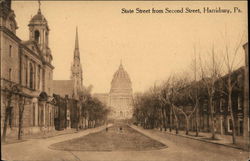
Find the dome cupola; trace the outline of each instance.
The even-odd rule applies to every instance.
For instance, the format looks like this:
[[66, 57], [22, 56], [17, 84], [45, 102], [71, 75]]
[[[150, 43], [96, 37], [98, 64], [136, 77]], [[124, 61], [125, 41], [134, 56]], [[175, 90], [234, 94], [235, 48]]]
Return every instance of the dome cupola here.
[[31, 18], [30, 23], [31, 24], [48, 23], [47, 22], [46, 18], [42, 15], [41, 10], [39, 7], [37, 14]]
[[131, 91], [132, 93], [132, 84], [130, 78], [128, 74], [123, 67], [122, 63], [121, 63], [118, 70], [114, 73], [113, 78], [111, 84], [111, 88], [110, 92], [126, 92]]

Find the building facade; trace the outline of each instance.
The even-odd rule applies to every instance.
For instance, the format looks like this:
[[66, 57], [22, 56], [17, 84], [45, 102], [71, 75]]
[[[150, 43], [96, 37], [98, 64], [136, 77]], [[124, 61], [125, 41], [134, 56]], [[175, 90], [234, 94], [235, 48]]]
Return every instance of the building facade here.
[[[212, 111], [210, 108], [209, 102], [209, 98], [207, 94], [206, 89], [200, 80], [193, 85], [199, 88], [199, 92], [198, 96], [199, 100], [198, 113], [197, 117], [198, 121], [198, 127], [200, 131], [207, 132], [211, 132], [212, 121], [214, 122], [214, 127], [215, 133], [222, 135], [232, 135], [233, 127], [233, 119], [235, 126], [235, 131], [237, 136], [244, 136], [248, 141], [246, 142], [247, 144], [249, 140], [249, 134], [250, 130], [249, 121], [249, 99], [247, 93], [249, 89], [246, 80], [248, 76], [248, 73], [246, 73], [246, 68], [243, 66], [232, 72], [230, 76], [233, 85], [231, 97], [233, 118], [232, 120], [231, 110], [228, 104], [229, 97], [228, 92], [228, 82], [229, 74], [224, 75], [215, 82], [215, 91], [214, 96], [212, 100]], [[186, 128], [186, 121], [183, 114], [178, 115], [179, 123], [179, 128], [183, 130]], [[197, 115], [193, 114], [189, 122], [190, 126], [189, 126], [191, 131], [196, 131], [196, 116]], [[184, 106], [185, 113], [191, 112], [193, 108], [188, 106]], [[213, 121], [211, 118], [211, 113], [213, 113]], [[170, 123], [170, 118], [168, 118], [168, 119]], [[171, 117], [174, 118], [174, 116]]]
[[[16, 134], [19, 121], [19, 116], [20, 100], [24, 99], [23, 126], [23, 134], [30, 134], [45, 131], [54, 130], [54, 106], [51, 101], [52, 99], [52, 83], [53, 74], [52, 55], [49, 46], [49, 29], [47, 20], [43, 15], [40, 8], [35, 16], [32, 17], [28, 25], [29, 27], [29, 40], [23, 41], [16, 35], [17, 25], [14, 12], [11, 8], [11, 0], [1, 2], [0, 7], [0, 27], [1, 49], [1, 127], [3, 128], [7, 112], [10, 112], [7, 134]], [[19, 89], [18, 93], [13, 92], [11, 87], [15, 85]], [[8, 97], [8, 93], [12, 93], [12, 97]], [[11, 110], [8, 111], [9, 106]]]
[[121, 63], [117, 71], [114, 73], [113, 78], [111, 82], [111, 88], [109, 93], [107, 94], [94, 94], [94, 97], [98, 98], [101, 102], [105, 104], [110, 108], [109, 119], [116, 119], [114, 120], [121, 119], [130, 119], [132, 118], [133, 104], [133, 96], [132, 83], [128, 74]]

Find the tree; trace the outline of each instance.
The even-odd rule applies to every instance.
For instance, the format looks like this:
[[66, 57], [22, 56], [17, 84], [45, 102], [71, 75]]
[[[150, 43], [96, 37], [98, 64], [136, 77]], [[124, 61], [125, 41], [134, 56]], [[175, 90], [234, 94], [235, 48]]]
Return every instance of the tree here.
[[185, 86], [186, 82], [183, 78], [175, 76], [169, 77], [165, 83], [164, 83], [162, 92], [161, 99], [165, 104], [168, 107], [170, 107], [169, 111], [170, 125], [170, 132], [172, 129], [172, 115], [174, 115], [175, 123], [176, 134], [178, 134], [179, 128], [179, 120], [178, 115], [180, 110], [179, 106], [181, 106], [179, 97], [180, 97], [182, 91], [181, 91]]
[[[92, 85], [88, 86], [86, 89], [84, 86], [83, 90], [78, 92], [79, 97], [80, 109], [78, 109], [82, 112], [80, 112], [80, 116], [78, 116], [84, 118], [85, 126], [84, 124], [85, 128], [87, 127], [88, 117], [89, 117], [88, 112], [87, 105], [88, 107], [87, 103], [88, 101], [91, 97], [91, 95]], [[77, 120], [80, 121], [80, 119]]]
[[[239, 42], [234, 46], [232, 44], [233, 48], [232, 49], [228, 46], [229, 42], [225, 42], [224, 58], [224, 62], [226, 69], [227, 77], [226, 75], [227, 80], [225, 84], [227, 90], [228, 91], [223, 94], [226, 94], [228, 97], [228, 107], [232, 121], [232, 140], [233, 144], [236, 144], [236, 132], [235, 119], [232, 104], [232, 93], [237, 84], [237, 80], [233, 80], [232, 74], [233, 76], [233, 71], [237, 68], [240, 62], [240, 60], [237, 64], [237, 57], [239, 54], [239, 50], [242, 45], [242, 42], [243, 34]], [[227, 40], [227, 38], [224, 39]]]
[[[82, 106], [81, 112], [81, 116], [85, 118], [85, 127], [94, 127], [98, 124], [103, 124], [103, 122], [105, 122], [107, 118], [107, 116], [109, 112], [108, 108], [96, 98], [94, 98], [91, 96], [91, 92], [92, 86], [87, 87], [89, 88], [84, 88], [84, 90], [83, 91], [79, 93], [81, 108]], [[86, 122], [88, 122], [88, 125], [86, 125]]]
[[27, 100], [26, 102], [26, 97], [24, 95], [20, 94], [19, 97], [19, 119], [18, 134], [18, 140], [21, 140], [22, 138], [22, 132], [23, 118], [24, 106], [28, 104], [26, 104]]
[[215, 84], [217, 80], [221, 77], [221, 72], [222, 64], [219, 58], [217, 56], [215, 59], [215, 52], [214, 45], [212, 45], [211, 53], [207, 54], [212, 58], [209, 58], [207, 62], [203, 62], [200, 55], [199, 56], [200, 62], [199, 60], [201, 72], [201, 80], [203, 84], [206, 89], [206, 93], [207, 93], [209, 107], [211, 123], [210, 130], [211, 128], [212, 137], [210, 138], [215, 139], [215, 132], [214, 113], [214, 106], [213, 99], [215, 98], [216, 88]]
[[9, 122], [11, 126], [11, 115], [13, 107], [12, 108], [11, 103], [13, 100], [13, 96], [18, 94], [19, 92], [19, 88], [17, 84], [11, 83], [7, 85], [3, 91], [6, 93], [6, 97], [7, 103], [5, 107], [6, 107], [5, 110], [4, 126], [3, 130], [2, 141], [5, 142], [6, 140], [7, 124]]

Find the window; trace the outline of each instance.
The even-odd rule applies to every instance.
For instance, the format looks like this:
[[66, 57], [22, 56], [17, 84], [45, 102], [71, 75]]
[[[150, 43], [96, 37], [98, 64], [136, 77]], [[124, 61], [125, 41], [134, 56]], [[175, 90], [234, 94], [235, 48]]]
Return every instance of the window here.
[[9, 67], [8, 76], [9, 81], [12, 81], [12, 69], [10, 68]]
[[220, 100], [220, 106], [219, 104], [220, 108], [220, 112], [224, 112], [223, 111], [225, 105], [225, 101], [222, 97]]
[[228, 118], [228, 132], [232, 132], [232, 119], [230, 118]]
[[41, 112], [40, 111], [40, 106], [38, 106], [38, 126], [42, 125], [41, 124], [40, 121], [41, 123], [40, 118], [41, 120], [40, 115]]
[[28, 86], [28, 73], [27, 64], [25, 64], [25, 85]]
[[38, 86], [37, 84], [39, 90], [40, 88], [40, 66], [38, 66], [38, 75], [37, 73], [38, 77]]
[[30, 62], [30, 82], [28, 83], [30, 83], [29, 87], [33, 89], [33, 83], [34, 73], [32, 64]]
[[40, 121], [40, 125], [43, 125], [44, 119], [44, 111], [42, 107], [40, 113], [41, 111], [40, 115], [41, 113]]
[[9, 57], [13, 56], [12, 55], [12, 45], [9, 45]]
[[40, 40], [40, 34], [38, 30], [36, 30], [34, 34], [35, 34], [35, 40], [38, 44]]
[[34, 127], [36, 125], [35, 120], [36, 120], [35, 117], [36, 119], [35, 112], [36, 114], [35, 109], [36, 111], [35, 103], [33, 103], [33, 125]]

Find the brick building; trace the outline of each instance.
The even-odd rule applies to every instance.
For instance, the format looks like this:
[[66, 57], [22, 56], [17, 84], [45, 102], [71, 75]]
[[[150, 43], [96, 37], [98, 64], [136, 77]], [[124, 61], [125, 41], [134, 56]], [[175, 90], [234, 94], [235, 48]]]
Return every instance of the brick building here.
[[[211, 123], [212, 121], [210, 116], [212, 112], [214, 116], [215, 131], [217, 134], [226, 135], [232, 135], [232, 119], [230, 110], [228, 104], [228, 97], [227, 82], [229, 75], [228, 73], [220, 78], [215, 82], [215, 93], [213, 99], [213, 110], [211, 111], [209, 107], [209, 103], [207, 94], [205, 87], [202, 87], [202, 82], [200, 81], [195, 83], [193, 86], [199, 86], [199, 91], [200, 89], [199, 96], [198, 121], [199, 131], [210, 132], [211, 128]], [[237, 136], [244, 136], [249, 142], [249, 128], [250, 130], [249, 123], [249, 91], [248, 54], [248, 42], [243, 47], [245, 51], [246, 62], [245, 65], [239, 68], [231, 73], [231, 78], [232, 84], [234, 84], [231, 97], [232, 101], [232, 107]], [[180, 129], [185, 129], [185, 123], [186, 125], [185, 119], [181, 114], [177, 117], [180, 119], [179, 124]], [[195, 118], [195, 113], [190, 120], [190, 129], [194, 131], [196, 129]], [[193, 110], [186, 106], [185, 107], [186, 112]]]

